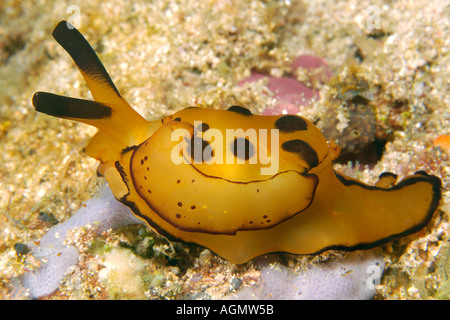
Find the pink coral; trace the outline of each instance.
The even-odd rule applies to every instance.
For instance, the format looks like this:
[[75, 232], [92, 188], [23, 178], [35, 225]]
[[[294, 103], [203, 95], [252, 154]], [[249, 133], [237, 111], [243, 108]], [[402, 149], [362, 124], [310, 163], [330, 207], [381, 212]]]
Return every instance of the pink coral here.
[[272, 115], [289, 113], [294, 114], [299, 113], [299, 106], [306, 106], [310, 105], [313, 99], [319, 99], [319, 93], [317, 89], [311, 88], [305, 84], [297, 80], [296, 75], [300, 68], [310, 75], [313, 82], [317, 81], [324, 82], [328, 81], [331, 76], [331, 73], [325, 61], [321, 58], [309, 55], [300, 55], [290, 64], [294, 74], [282, 77], [270, 76], [256, 72], [252, 72], [251, 76], [240, 81], [239, 85], [243, 85], [244, 83], [257, 81], [263, 78], [268, 78], [267, 88], [272, 91], [276, 100], [276, 105], [272, 108], [268, 108], [263, 111], [262, 115]]

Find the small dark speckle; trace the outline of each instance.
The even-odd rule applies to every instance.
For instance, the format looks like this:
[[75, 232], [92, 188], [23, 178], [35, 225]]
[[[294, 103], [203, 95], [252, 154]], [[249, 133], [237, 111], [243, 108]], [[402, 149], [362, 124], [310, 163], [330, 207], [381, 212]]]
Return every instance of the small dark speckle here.
[[195, 210], [196, 208], [195, 204], [194, 206], [193, 204], [191, 207], [192, 210]]
[[242, 280], [239, 278], [234, 278], [230, 283], [231, 285], [234, 290], [238, 290], [242, 285]]
[[194, 183], [195, 181], [195, 179], [192, 179], [191, 183]]
[[176, 215], [176, 218], [180, 219], [181, 217], [181, 216], [178, 212]]
[[182, 202], [179, 202], [177, 203], [178, 207], [182, 207]]
[[147, 191], [150, 195], [151, 194], [151, 190], [147, 189]]
[[54, 217], [52, 213], [40, 212], [39, 211], [38, 219], [50, 225], [55, 225], [59, 223], [59, 221]]
[[14, 250], [15, 250], [17, 255], [19, 256], [22, 255], [26, 255], [30, 250], [30, 248], [24, 244], [22, 243], [16, 243], [14, 246]]
[[177, 183], [178, 185], [181, 181], [182, 180], [177, 180], [176, 184]]

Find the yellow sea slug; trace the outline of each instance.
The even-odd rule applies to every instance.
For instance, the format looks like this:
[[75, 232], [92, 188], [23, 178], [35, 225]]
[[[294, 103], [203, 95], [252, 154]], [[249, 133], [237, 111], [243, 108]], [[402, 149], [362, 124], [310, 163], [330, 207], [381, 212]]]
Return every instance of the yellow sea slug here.
[[170, 239], [195, 243], [204, 246], [234, 263], [242, 263], [261, 254], [273, 252], [287, 252], [297, 254], [317, 253], [333, 248], [352, 250], [370, 248], [419, 230], [430, 220], [441, 199], [441, 180], [421, 171], [396, 183], [396, 175], [387, 173], [383, 174], [376, 186], [370, 186], [335, 172], [332, 168], [335, 146], [329, 145], [319, 129], [310, 121], [297, 115], [259, 116], [242, 107], [232, 106], [227, 110], [215, 110], [191, 107], [156, 121], [146, 121], [122, 98], [99, 59], [85, 38], [73, 26], [62, 20], [54, 30], [53, 37], [70, 54], [87, 83], [95, 101], [66, 97], [44, 92], [36, 92], [32, 101], [36, 110], [54, 116], [83, 122], [99, 129], [86, 148], [88, 155], [100, 161], [98, 172], [106, 178], [116, 198], [131, 208], [134, 213], [156, 231]]

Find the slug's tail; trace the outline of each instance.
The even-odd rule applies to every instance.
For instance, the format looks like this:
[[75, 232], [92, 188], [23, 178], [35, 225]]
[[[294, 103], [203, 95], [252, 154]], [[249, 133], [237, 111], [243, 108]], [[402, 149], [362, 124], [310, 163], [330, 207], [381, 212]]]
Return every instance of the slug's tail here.
[[139, 139], [147, 133], [148, 122], [135, 111], [121, 96], [98, 57], [88, 42], [76, 28], [66, 21], [61, 21], [55, 28], [52, 34], [55, 39], [70, 55], [84, 78], [95, 101], [71, 98], [44, 92], [37, 92], [33, 97], [33, 105], [37, 111], [53, 116], [71, 119], [92, 125], [106, 132], [116, 140], [126, 145], [132, 144], [134, 139]]
[[[412, 175], [395, 184], [397, 176], [390, 173], [383, 173], [376, 186], [369, 186], [350, 178], [336, 173], [336, 177], [342, 183], [344, 191], [335, 209], [335, 213], [345, 215], [346, 219], [345, 229], [341, 229], [342, 236], [339, 242], [345, 247], [355, 249], [370, 248], [421, 230], [431, 219], [440, 202], [442, 191], [442, 184], [439, 178], [428, 174], [422, 171], [419, 171]], [[337, 226], [333, 224], [333, 230], [339, 230]]]

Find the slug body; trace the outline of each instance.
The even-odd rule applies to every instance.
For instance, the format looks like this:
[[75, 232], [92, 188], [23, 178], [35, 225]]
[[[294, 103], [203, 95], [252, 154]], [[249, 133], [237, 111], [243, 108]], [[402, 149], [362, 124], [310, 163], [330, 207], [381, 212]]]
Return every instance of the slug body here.
[[441, 195], [441, 180], [421, 171], [396, 183], [396, 175], [387, 173], [382, 174], [376, 186], [370, 186], [335, 172], [331, 167], [335, 152], [317, 127], [307, 119], [295, 115], [265, 116], [253, 115], [245, 108], [234, 106], [225, 111], [191, 107], [157, 121], [146, 121], [122, 98], [94, 51], [84, 37], [66, 21], [60, 21], [52, 35], [72, 57], [87, 83], [95, 101], [70, 98], [43, 92], [34, 93], [33, 104], [36, 110], [50, 115], [83, 122], [100, 129], [85, 149], [88, 155], [100, 161], [98, 172], [106, 178], [116, 199], [130, 207], [134, 213], [159, 233], [171, 239], [195, 243], [206, 247], [234, 263], [242, 263], [261, 254], [273, 252], [287, 252], [297, 254], [311, 254], [334, 248], [351, 250], [370, 248], [419, 230], [429, 221], [438, 205]]

